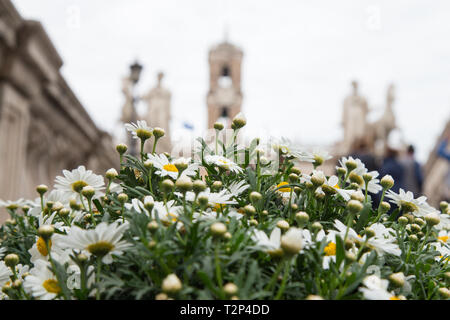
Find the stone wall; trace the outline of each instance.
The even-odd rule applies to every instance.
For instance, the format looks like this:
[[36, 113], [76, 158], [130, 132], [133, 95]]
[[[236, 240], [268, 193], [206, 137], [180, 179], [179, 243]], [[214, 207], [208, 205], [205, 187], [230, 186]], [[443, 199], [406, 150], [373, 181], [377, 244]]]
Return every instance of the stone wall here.
[[[109, 168], [119, 165], [110, 135], [98, 128], [78, 100], [60, 73], [63, 62], [39, 21], [26, 20], [21, 17], [9, 0], [0, 0], [0, 183], [0, 199], [16, 200], [21, 197], [36, 198], [35, 186], [42, 183], [52, 187], [55, 176], [61, 174], [62, 169], [72, 169], [82, 164], [98, 173], [102, 173]], [[4, 214], [0, 216], [0, 222], [5, 219]]]

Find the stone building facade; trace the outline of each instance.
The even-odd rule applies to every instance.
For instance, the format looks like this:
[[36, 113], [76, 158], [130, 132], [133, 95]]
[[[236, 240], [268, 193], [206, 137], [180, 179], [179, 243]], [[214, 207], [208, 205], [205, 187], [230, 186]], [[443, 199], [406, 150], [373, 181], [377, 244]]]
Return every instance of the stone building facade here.
[[[72, 169], [82, 164], [98, 173], [102, 173], [109, 168], [117, 166], [117, 158], [111, 138], [108, 134], [97, 127], [70, 88], [59, 71], [63, 62], [41, 24], [37, 21], [23, 19], [9, 0], [0, 0], [0, 182], [0, 199], [16, 200], [21, 197], [36, 198], [35, 186], [42, 183], [53, 187], [55, 175], [61, 174], [61, 169]], [[0, 216], [0, 220], [4, 220], [5, 216]]]

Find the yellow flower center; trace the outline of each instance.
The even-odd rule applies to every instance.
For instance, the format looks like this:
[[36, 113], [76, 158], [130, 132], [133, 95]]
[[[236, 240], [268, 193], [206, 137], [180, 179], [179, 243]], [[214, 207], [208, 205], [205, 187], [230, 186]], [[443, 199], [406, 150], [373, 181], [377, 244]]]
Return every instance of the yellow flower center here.
[[165, 170], [171, 172], [178, 172], [178, 170], [175, 165], [169, 163], [169, 164], [164, 165], [163, 168]]
[[82, 188], [88, 185], [87, 183], [81, 180], [78, 181], [74, 182], [71, 184], [72, 190], [78, 193], [81, 192]]
[[223, 210], [224, 209], [226, 205], [222, 204], [216, 203], [212, 209], [212, 210], [216, 212], [219, 211]]
[[281, 192], [290, 192], [291, 190], [292, 189], [288, 187], [284, 188], [279, 188], [285, 185], [288, 185], [289, 183], [284, 181], [280, 183], [277, 185], [278, 186], [276, 187], [281, 189], [277, 189]]
[[220, 159], [217, 161], [221, 163], [219, 166], [226, 169], [229, 169], [230, 165], [230, 162], [228, 160]]
[[336, 244], [332, 242], [330, 242], [324, 249], [325, 255], [328, 256], [335, 256], [336, 254]]
[[[48, 249], [44, 239], [41, 237], [39, 237], [36, 243], [37, 250], [38, 250], [41, 255], [46, 256], [48, 255]], [[52, 246], [52, 242], [50, 239], [48, 243], [50, 249]]]
[[396, 296], [392, 296], [388, 299], [393, 300], [402, 300], [398, 297]]
[[449, 237], [450, 236], [442, 236], [438, 237], [438, 239], [445, 243], [446, 242], [448, 241]]
[[99, 256], [103, 256], [109, 253], [114, 247], [114, 245], [109, 242], [105, 241], [98, 241], [98, 242], [91, 244], [86, 248], [88, 251], [94, 255]]
[[57, 280], [53, 279], [48, 279], [44, 281], [42, 285], [46, 290], [48, 292], [57, 294], [61, 292], [61, 288], [59, 285]]
[[336, 189], [341, 189], [337, 183], [334, 187]]
[[169, 221], [174, 222], [178, 221], [177, 220], [177, 215], [174, 214], [169, 212], [169, 213], [166, 214], [166, 218], [167, 217]]

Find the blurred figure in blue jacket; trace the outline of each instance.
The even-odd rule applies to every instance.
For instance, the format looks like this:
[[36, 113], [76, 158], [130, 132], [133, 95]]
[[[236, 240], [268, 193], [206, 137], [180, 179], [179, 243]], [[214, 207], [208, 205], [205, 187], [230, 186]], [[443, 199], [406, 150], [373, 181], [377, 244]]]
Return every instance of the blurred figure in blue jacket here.
[[409, 191], [413, 192], [415, 198], [419, 197], [422, 193], [423, 181], [423, 175], [421, 166], [415, 158], [414, 154], [415, 150], [413, 145], [409, 145], [406, 152], [405, 156], [400, 159], [400, 163], [402, 164], [404, 170], [403, 179], [403, 183], [405, 191]]

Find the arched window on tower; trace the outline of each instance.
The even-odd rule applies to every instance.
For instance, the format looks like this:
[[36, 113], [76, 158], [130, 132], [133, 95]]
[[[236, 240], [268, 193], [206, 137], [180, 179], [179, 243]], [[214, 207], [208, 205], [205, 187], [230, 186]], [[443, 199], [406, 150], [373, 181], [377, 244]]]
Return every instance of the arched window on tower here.
[[219, 118], [218, 118], [217, 122], [219, 122], [223, 124], [225, 128], [229, 127], [230, 123], [229, 112], [229, 108], [225, 106], [224, 105], [221, 109]]
[[230, 87], [232, 83], [231, 75], [231, 71], [228, 65], [223, 65], [222, 67], [220, 76], [218, 80], [219, 86], [225, 88]]

